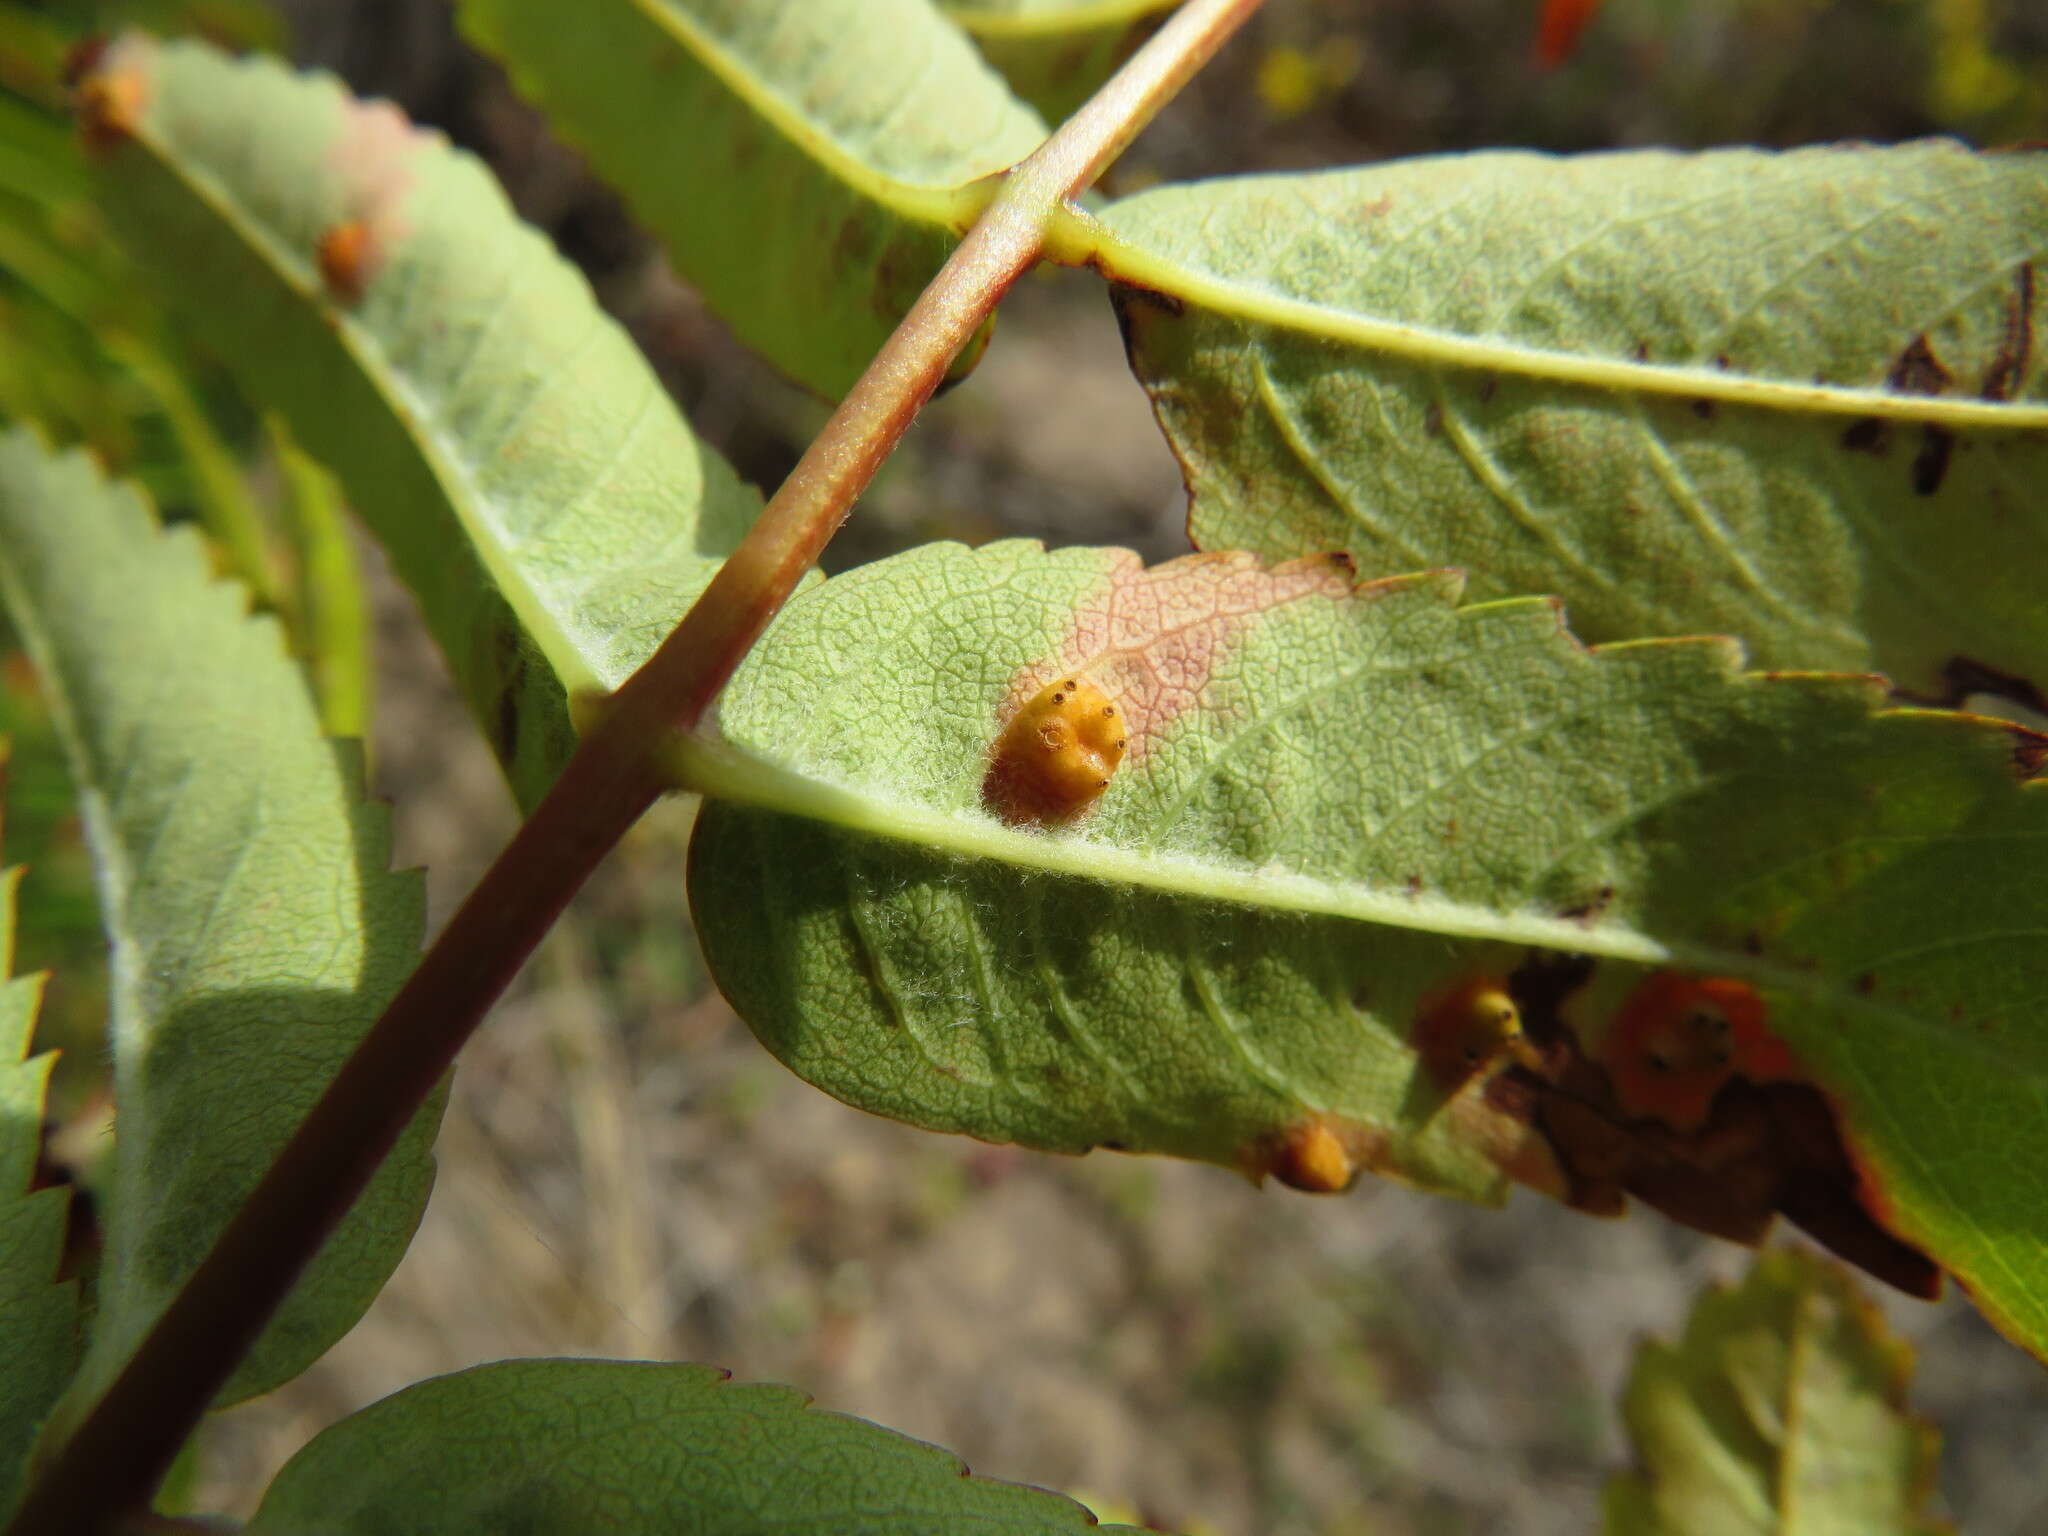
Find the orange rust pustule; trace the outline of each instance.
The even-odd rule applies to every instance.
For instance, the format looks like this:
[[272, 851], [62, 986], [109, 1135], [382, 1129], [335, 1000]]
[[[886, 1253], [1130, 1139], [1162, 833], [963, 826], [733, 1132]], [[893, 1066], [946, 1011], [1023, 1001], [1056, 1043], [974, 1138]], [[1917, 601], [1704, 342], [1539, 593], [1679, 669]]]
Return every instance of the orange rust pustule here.
[[1415, 1024], [1412, 1037], [1418, 1056], [1436, 1088], [1449, 1094], [1498, 1061], [1511, 1057], [1520, 1059], [1533, 1054], [1525, 1041], [1521, 1012], [1502, 979], [1490, 976], [1471, 977], [1425, 1002]]
[[118, 66], [93, 70], [81, 76], [75, 90], [75, 108], [83, 141], [90, 152], [107, 153], [131, 137], [140, 123], [147, 101], [147, 83], [139, 68]]
[[316, 252], [317, 264], [324, 284], [332, 295], [348, 304], [359, 303], [379, 262], [369, 227], [360, 220], [348, 220], [331, 227], [320, 237]]
[[1257, 1182], [1270, 1175], [1291, 1188], [1310, 1193], [1331, 1194], [1347, 1191], [1382, 1151], [1385, 1138], [1358, 1123], [1319, 1112], [1254, 1143], [1241, 1160], [1246, 1172]]
[[1107, 789], [1127, 750], [1126, 723], [1115, 702], [1090, 680], [1077, 674], [1062, 676], [1025, 703], [996, 736], [982, 790], [984, 804], [1003, 821], [1011, 826], [1052, 827], [1072, 822], [1087, 811]]
[[1275, 1176], [1290, 1187], [1310, 1192], [1335, 1193], [1349, 1188], [1356, 1180], [1358, 1171], [1340, 1137], [1324, 1122], [1318, 1121], [1301, 1128], [1284, 1141], [1274, 1167]]
[[1666, 970], [1649, 976], [1624, 1002], [1600, 1051], [1620, 1104], [1630, 1115], [1652, 1117], [1679, 1131], [1693, 1131], [1706, 1122], [1717, 1094], [1736, 1075], [1759, 1083], [1801, 1078], [1805, 1075], [1789, 1049], [1769, 1030], [1767, 1009], [1755, 990], [1739, 980], [1719, 977], [1697, 978]]

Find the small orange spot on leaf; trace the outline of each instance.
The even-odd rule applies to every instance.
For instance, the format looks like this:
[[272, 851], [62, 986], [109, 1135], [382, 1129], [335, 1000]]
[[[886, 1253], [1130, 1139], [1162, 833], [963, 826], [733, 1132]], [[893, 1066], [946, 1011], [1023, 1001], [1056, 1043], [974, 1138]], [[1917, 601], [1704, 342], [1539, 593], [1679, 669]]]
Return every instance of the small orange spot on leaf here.
[[1358, 1172], [1343, 1142], [1327, 1123], [1319, 1120], [1300, 1128], [1284, 1142], [1274, 1168], [1275, 1176], [1291, 1187], [1311, 1192], [1330, 1193], [1343, 1191], [1354, 1182]]
[[1270, 1175], [1292, 1188], [1311, 1193], [1340, 1193], [1350, 1188], [1365, 1169], [1373, 1165], [1384, 1153], [1385, 1137], [1362, 1125], [1331, 1114], [1314, 1114], [1254, 1143], [1243, 1155], [1244, 1168], [1256, 1181]]
[[1448, 1095], [1475, 1076], [1503, 1059], [1534, 1056], [1525, 1039], [1521, 1011], [1499, 977], [1473, 977], [1425, 1002], [1414, 1027], [1413, 1042], [1426, 1072], [1435, 1086]]
[[348, 220], [330, 228], [320, 238], [317, 249], [317, 263], [322, 279], [330, 293], [348, 305], [360, 302], [381, 260], [367, 225], [359, 220]]
[[90, 152], [107, 153], [131, 137], [141, 120], [147, 101], [147, 82], [139, 67], [117, 65], [93, 69], [82, 76], [76, 88], [76, 110], [83, 141]]

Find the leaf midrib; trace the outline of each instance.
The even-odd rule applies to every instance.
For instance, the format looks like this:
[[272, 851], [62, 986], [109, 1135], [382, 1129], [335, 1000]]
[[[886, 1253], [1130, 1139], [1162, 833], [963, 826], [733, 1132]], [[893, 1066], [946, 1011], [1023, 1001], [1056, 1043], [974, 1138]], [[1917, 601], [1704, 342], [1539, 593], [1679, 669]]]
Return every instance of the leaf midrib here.
[[1048, 229], [1047, 256], [1064, 264], [1095, 267], [1110, 281], [1168, 296], [1228, 319], [1422, 363], [1613, 392], [1713, 401], [1758, 409], [1929, 423], [1960, 430], [2048, 430], [2048, 406], [1788, 382], [1709, 369], [1569, 353], [1522, 343], [1474, 338], [1430, 326], [1389, 321], [1252, 288], [1172, 260], [1121, 237], [1083, 211], [1069, 208], [1058, 212]]
[[878, 171], [819, 129], [744, 61], [667, 0], [631, 0], [654, 29], [666, 33], [777, 134], [811, 160], [830, 177], [898, 215], [955, 234], [964, 233], [994, 196], [996, 188], [988, 176], [948, 187], [911, 183]]
[[1384, 891], [1292, 873], [1239, 868], [1156, 851], [1141, 853], [1078, 835], [1012, 829], [986, 816], [944, 812], [876, 793], [873, 787], [842, 784], [801, 773], [720, 739], [686, 735], [674, 742], [667, 759], [675, 784], [690, 792], [921, 848], [1026, 871], [1129, 886], [1179, 897], [1279, 913], [1336, 918], [1452, 939], [1491, 942], [1739, 978], [1802, 999], [1876, 1030], [1899, 1031], [1937, 1041], [1944, 1050], [1969, 1052], [2005, 1070], [2038, 1077], [2039, 1063], [1977, 1037], [1964, 1037], [1948, 1025], [1809, 969], [1777, 964], [1749, 952], [1681, 939], [1662, 940], [1616, 922], [1592, 927], [1578, 920], [1493, 908], [1431, 895]]
[[1241, 870], [1154, 850], [1140, 853], [1079, 835], [1039, 833], [1010, 828], [987, 816], [947, 813], [875, 793], [872, 787], [833, 783], [751, 754], [727, 742], [690, 736], [676, 743], [670, 761], [680, 783], [695, 792], [866, 834], [1024, 870], [1126, 884], [1190, 898], [1272, 910], [1340, 917], [1450, 937], [1510, 941], [1655, 965], [1672, 958], [1677, 949], [1619, 925], [1598, 929], [1533, 913], [1513, 914], [1425, 895], [1385, 894], [1291, 873]]
[[1006, 11], [984, 10], [952, 0], [941, 0], [940, 9], [947, 19], [975, 38], [1040, 40], [1063, 38], [1078, 32], [1098, 30], [1135, 22], [1152, 15], [1176, 9], [1183, 0], [1075, 0], [1068, 6]]

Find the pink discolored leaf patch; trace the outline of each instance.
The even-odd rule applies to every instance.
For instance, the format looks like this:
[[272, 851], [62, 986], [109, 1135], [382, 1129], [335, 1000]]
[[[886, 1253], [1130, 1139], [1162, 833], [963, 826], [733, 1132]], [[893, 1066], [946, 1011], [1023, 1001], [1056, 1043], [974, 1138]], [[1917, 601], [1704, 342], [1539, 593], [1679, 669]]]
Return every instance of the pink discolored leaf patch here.
[[341, 188], [345, 218], [323, 234], [318, 251], [319, 265], [331, 291], [347, 301], [358, 299], [412, 227], [403, 210], [417, 182], [420, 156], [441, 146], [440, 135], [414, 126], [396, 106], [384, 101], [359, 102], [352, 99], [344, 104], [341, 129], [326, 157]]
[[1347, 600], [1357, 592], [1350, 560], [1340, 555], [1309, 557], [1266, 569], [1255, 556], [1243, 553], [1193, 555], [1148, 568], [1135, 553], [1119, 550], [1104, 552], [1111, 561], [1104, 586], [1081, 601], [1053, 658], [1019, 669], [999, 715], [1004, 725], [1062, 672], [1085, 672], [1121, 704], [1127, 727], [1128, 759], [1141, 764], [1150, 745], [1178, 720], [1201, 705], [1215, 669], [1235, 638], [1266, 614], [1286, 605], [1315, 599]]

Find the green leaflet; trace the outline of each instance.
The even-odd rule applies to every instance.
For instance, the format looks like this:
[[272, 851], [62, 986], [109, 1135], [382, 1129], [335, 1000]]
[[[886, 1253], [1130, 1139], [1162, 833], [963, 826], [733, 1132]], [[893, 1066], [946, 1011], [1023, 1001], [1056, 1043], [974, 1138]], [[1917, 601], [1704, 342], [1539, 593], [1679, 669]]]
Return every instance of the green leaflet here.
[[[0, 439], [0, 593], [37, 666], [70, 757], [110, 935], [111, 1040], [120, 1126], [96, 1315], [86, 1362], [64, 1411], [79, 1412], [106, 1386], [415, 961], [424, 921], [418, 880], [389, 872], [386, 814], [364, 801], [357, 748], [323, 739], [314, 705], [273, 621], [248, 619], [241, 589], [210, 579], [206, 549], [190, 532], [161, 533], [134, 492], [104, 483], [81, 456], [47, 457], [24, 431]], [[353, 1324], [402, 1254], [428, 1194], [437, 1103], [421, 1114], [230, 1383], [224, 1401], [254, 1395], [298, 1373]]]
[[[383, 105], [353, 102], [331, 80], [296, 77], [265, 61], [235, 62], [196, 44], [157, 45], [131, 36], [108, 52], [98, 83], [140, 106], [131, 133], [99, 159], [102, 188], [118, 223], [261, 398], [282, 410], [299, 442], [334, 468], [409, 585], [523, 804], [534, 803], [573, 746], [569, 699], [620, 683], [679, 619], [759, 508], [757, 498], [692, 437], [626, 334], [599, 312], [582, 278], [514, 216], [484, 168]], [[358, 233], [331, 244], [323, 275], [320, 242], [347, 226]]]
[[786, 1387], [727, 1384], [724, 1373], [704, 1366], [602, 1361], [532, 1360], [489, 1365], [414, 1385], [317, 1435], [280, 1473], [250, 1527], [248, 1536], [363, 1536], [399, 1530], [426, 1536], [517, 1530], [524, 1536], [579, 1536], [596, 1528], [626, 1536], [745, 1536], [768, 1529], [791, 1536], [1047, 1536], [1100, 1529], [1137, 1535], [1129, 1526], [1099, 1527], [1079, 1504], [1043, 1490], [971, 1477], [951, 1454], [855, 1418], [811, 1409], [802, 1395]]
[[[459, 13], [470, 38], [505, 61], [515, 81], [592, 160], [664, 242], [677, 267], [746, 342], [795, 379], [826, 396], [842, 395], [893, 329], [986, 201], [986, 189], [969, 185], [1003, 171], [1035, 150], [1045, 131], [927, 0], [807, 0], [801, 5], [764, 6], [745, 0], [589, 0], [570, 28], [550, 0], [463, 0]], [[976, 344], [954, 366], [963, 373], [980, 351]]]
[[1708, 1291], [1696, 1305], [1677, 1347], [1653, 1341], [1640, 1348], [1623, 1405], [1640, 1470], [1613, 1478], [1606, 1491], [1604, 1531], [1610, 1536], [1932, 1536], [1950, 1528], [1925, 1513], [1936, 1466], [1937, 1434], [1905, 1409], [1912, 1354], [1840, 1269], [1802, 1251], [1777, 1249], [1760, 1256], [1740, 1286]]
[[941, 0], [941, 9], [972, 38], [984, 56], [1006, 78], [1012, 90], [1055, 124], [1071, 114], [1160, 26], [1181, 0]]
[[[63, 1246], [68, 1199], [63, 1189], [28, 1192], [40, 1149], [45, 1088], [55, 1055], [27, 1056], [42, 977], [7, 978], [11, 968], [18, 869], [0, 873], [0, 1359], [8, 1362], [0, 1378], [0, 1520], [12, 1510], [21, 1491], [28, 1454], [42, 1420], [73, 1371], [76, 1361], [79, 1300], [75, 1281], [55, 1280]], [[0, 741], [0, 767], [5, 763], [5, 743]]]
[[[1876, 709], [1882, 692], [1866, 678], [1744, 675], [1725, 641], [1660, 641], [1585, 650], [1541, 599], [1456, 607], [1456, 580], [1431, 575], [1356, 586], [1340, 562], [1310, 561], [1263, 571], [1245, 556], [1200, 556], [1146, 571], [1127, 553], [934, 546], [847, 574], [793, 603], [720, 702], [721, 744], [686, 749], [685, 777], [711, 795], [692, 844], [692, 906], [719, 986], [779, 1057], [838, 1097], [922, 1125], [1067, 1152], [1105, 1143], [1262, 1169], [1275, 1143], [1317, 1118], [1347, 1125], [1360, 1162], [1432, 1187], [1487, 1199], [1528, 1148], [1518, 1126], [1473, 1094], [1445, 1103], [1409, 1043], [1432, 998], [1464, 978], [1506, 974], [1532, 953], [1584, 953], [1604, 962], [1570, 1006], [1590, 1042], [1649, 963], [1751, 979], [1843, 1111], [1903, 1230], [1963, 1276], [1995, 1317], [2038, 1350], [2048, 1343], [2048, 1240], [2037, 1170], [2048, 1165], [2048, 1034], [2033, 1003], [2048, 980], [2036, 851], [2048, 833], [2048, 792], [2014, 783], [2011, 736], [1992, 721]], [[1093, 812], [1064, 831], [1006, 828], [981, 806], [982, 784], [1004, 709], [1064, 672], [1082, 672], [1123, 706], [1132, 750]]]
[[1112, 206], [1084, 244], [1121, 289], [1127, 344], [1195, 489], [1191, 531], [1199, 548], [1253, 548], [1270, 557], [1347, 548], [1371, 575], [1450, 563], [1470, 568], [1478, 593], [1557, 591], [1569, 601], [1574, 630], [1594, 640], [1720, 631], [1742, 638], [1760, 666], [1884, 670], [1910, 689], [1941, 692], [1951, 657], [2048, 684], [2048, 616], [2038, 602], [2045, 528], [2037, 484], [2048, 461], [2048, 374], [2036, 336], [2048, 294], [2048, 153], [1974, 154], [1951, 142], [1896, 147], [1589, 155], [1472, 154], [1319, 174], [1254, 177], [1161, 189]]
[[[67, 109], [62, 60], [82, 39], [11, 3], [0, 13], [0, 167], [0, 313], [23, 344], [0, 363], [0, 419], [31, 419], [60, 442], [83, 438], [110, 462], [167, 494], [166, 505], [189, 506], [201, 517], [238, 574], [266, 604], [277, 601], [259, 513], [209, 407], [216, 405], [219, 366], [195, 357], [136, 289], [136, 275], [93, 206], [86, 160]], [[213, 7], [207, 19], [217, 36], [253, 41], [276, 34], [276, 22], [231, 5]], [[185, 0], [162, 0], [145, 8], [166, 28], [193, 25]], [[154, 443], [160, 456], [152, 462], [138, 451]], [[83, 29], [84, 20], [73, 15], [66, 26]]]

